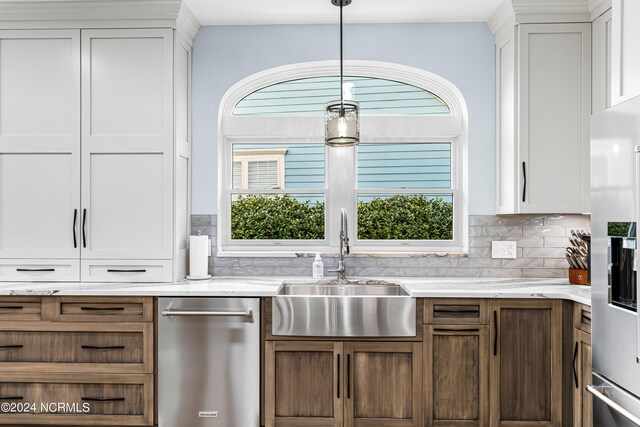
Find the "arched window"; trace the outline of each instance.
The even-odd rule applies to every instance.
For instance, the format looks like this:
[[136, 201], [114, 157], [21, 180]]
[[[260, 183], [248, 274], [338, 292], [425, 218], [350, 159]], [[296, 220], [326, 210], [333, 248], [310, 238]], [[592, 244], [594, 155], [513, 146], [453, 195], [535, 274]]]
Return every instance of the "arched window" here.
[[338, 246], [339, 214], [341, 207], [348, 211], [351, 252], [464, 252], [467, 248], [467, 109], [460, 91], [445, 79], [425, 71], [395, 64], [366, 61], [346, 61], [343, 91], [361, 106], [361, 144], [355, 147], [324, 147], [324, 104], [340, 97], [338, 62], [328, 61], [298, 64], [267, 70], [242, 80], [227, 91], [220, 104], [218, 161], [219, 181], [218, 250], [223, 253], [293, 254], [303, 252], [335, 252]]

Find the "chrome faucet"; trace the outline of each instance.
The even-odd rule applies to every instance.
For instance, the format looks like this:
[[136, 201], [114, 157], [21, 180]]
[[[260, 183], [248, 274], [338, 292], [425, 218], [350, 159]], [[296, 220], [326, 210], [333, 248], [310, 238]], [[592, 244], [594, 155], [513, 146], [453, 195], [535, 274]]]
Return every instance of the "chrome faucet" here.
[[341, 220], [340, 223], [340, 234], [339, 238], [340, 244], [339, 257], [338, 264], [338, 268], [334, 270], [327, 270], [330, 272], [338, 272], [337, 279], [342, 281], [346, 281], [346, 267], [344, 261], [344, 256], [350, 253], [348, 233], [347, 214], [346, 210], [343, 207], [340, 211]]

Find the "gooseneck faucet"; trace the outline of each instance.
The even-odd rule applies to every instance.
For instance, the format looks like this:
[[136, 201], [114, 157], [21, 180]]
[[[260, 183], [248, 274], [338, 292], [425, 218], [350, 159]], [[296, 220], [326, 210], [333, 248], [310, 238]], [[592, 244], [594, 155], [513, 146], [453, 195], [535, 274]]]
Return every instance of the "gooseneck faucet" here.
[[344, 261], [344, 256], [350, 253], [348, 233], [347, 214], [346, 209], [342, 208], [340, 211], [340, 234], [339, 239], [340, 245], [338, 265], [338, 268], [334, 270], [328, 270], [331, 272], [338, 272], [337, 279], [342, 281], [346, 281], [346, 267]]

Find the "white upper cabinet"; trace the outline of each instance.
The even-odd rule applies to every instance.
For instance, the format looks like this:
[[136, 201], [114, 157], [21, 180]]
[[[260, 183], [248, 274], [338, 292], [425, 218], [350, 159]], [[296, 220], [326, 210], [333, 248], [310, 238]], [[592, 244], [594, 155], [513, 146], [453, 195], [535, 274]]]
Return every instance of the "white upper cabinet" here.
[[611, 76], [612, 72], [611, 68], [612, 50], [612, 12], [610, 8], [606, 12], [594, 19], [592, 23], [593, 39], [592, 54], [592, 68], [593, 72], [592, 81], [592, 115], [611, 107], [611, 89], [612, 81]]
[[[80, 162], [80, 30], [39, 30], [17, 31], [0, 31], [0, 259], [36, 258], [75, 259], [74, 271], [77, 275], [79, 254]], [[0, 277], [6, 274], [13, 278], [34, 273], [26, 270], [56, 270], [52, 271], [38, 271], [38, 276], [46, 280], [74, 280], [73, 276], [59, 273], [54, 267], [45, 269], [14, 263], [13, 268], [5, 267]]]
[[497, 163], [498, 213], [583, 213], [589, 210], [589, 121], [591, 109], [591, 24], [571, 23], [567, 24], [521, 24], [496, 45], [497, 74], [498, 130]]
[[640, 38], [640, 0], [612, 0], [612, 28], [611, 93], [611, 105], [615, 105], [633, 97], [640, 95], [640, 50], [639, 46]]
[[115, 30], [86, 30], [82, 32], [82, 66], [83, 80], [82, 103], [82, 171], [83, 259], [172, 259], [173, 157], [173, 33], [171, 29], [151, 30]]

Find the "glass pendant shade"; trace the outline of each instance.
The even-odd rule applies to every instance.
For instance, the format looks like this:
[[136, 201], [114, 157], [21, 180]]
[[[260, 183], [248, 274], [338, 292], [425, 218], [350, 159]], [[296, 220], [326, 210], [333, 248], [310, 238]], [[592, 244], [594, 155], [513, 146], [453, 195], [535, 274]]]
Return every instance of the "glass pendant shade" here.
[[325, 110], [325, 144], [331, 146], [352, 146], [358, 144], [360, 139], [359, 128], [359, 110], [358, 103], [354, 101], [348, 101], [336, 101], [328, 103]]

